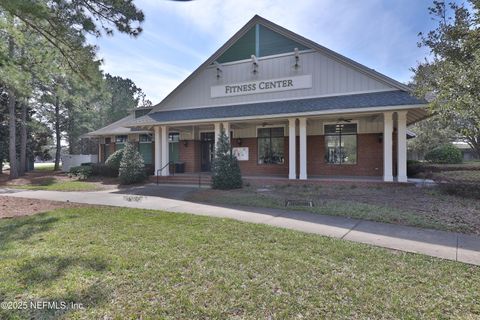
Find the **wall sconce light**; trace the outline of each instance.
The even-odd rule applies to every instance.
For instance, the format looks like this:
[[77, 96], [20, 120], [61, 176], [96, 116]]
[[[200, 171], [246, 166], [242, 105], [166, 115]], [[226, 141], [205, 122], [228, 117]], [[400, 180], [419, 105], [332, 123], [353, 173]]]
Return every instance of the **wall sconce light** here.
[[251, 57], [253, 65], [253, 71], [252, 71], [255, 75], [258, 71], [258, 60], [256, 56], [255, 55], [251, 55]]
[[237, 145], [241, 146], [242, 144], [242, 140], [243, 139], [239, 138], [237, 140]]
[[298, 64], [299, 60], [299, 52], [298, 48], [295, 48], [294, 51], [295, 59], [295, 63], [294, 68], [297, 69], [300, 67], [299, 62]]
[[218, 80], [222, 75], [223, 72], [220, 64], [216, 61], [214, 61], [214, 64], [216, 68], [217, 76], [216, 74], [217, 78]]
[[382, 143], [383, 141], [383, 133], [379, 133], [378, 140], [379, 143]]
[[188, 140], [183, 140], [183, 144], [186, 148], [188, 145]]

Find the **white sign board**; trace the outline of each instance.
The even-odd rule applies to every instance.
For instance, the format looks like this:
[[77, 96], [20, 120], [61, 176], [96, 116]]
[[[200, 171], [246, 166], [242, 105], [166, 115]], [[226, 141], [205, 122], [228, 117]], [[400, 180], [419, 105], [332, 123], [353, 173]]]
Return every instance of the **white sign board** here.
[[301, 76], [295, 76], [284, 78], [265, 80], [246, 82], [241, 83], [220, 85], [211, 87], [211, 98], [254, 94], [301, 89], [310, 88], [312, 87], [312, 75], [303, 75]]
[[249, 159], [249, 148], [247, 147], [236, 147], [232, 148], [232, 154], [240, 161], [248, 161]]

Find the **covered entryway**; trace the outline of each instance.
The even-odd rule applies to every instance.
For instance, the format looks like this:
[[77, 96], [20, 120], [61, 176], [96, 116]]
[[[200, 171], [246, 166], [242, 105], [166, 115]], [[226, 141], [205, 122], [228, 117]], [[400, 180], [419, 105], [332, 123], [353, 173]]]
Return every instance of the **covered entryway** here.
[[200, 134], [201, 146], [200, 150], [201, 156], [201, 171], [203, 172], [207, 172], [211, 171], [211, 165], [214, 157], [215, 139], [215, 133], [213, 132], [201, 132]]

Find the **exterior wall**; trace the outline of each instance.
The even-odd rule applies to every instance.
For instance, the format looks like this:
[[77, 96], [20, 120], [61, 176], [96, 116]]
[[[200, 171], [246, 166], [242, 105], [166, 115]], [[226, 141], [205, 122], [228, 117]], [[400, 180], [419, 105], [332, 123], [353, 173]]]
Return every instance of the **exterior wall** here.
[[179, 141], [179, 158], [180, 162], [185, 162], [185, 172], [188, 173], [199, 172], [200, 170], [201, 159], [200, 150], [200, 146], [201, 142], [196, 140], [185, 140], [187, 144], [185, 147], [184, 141]]
[[258, 164], [258, 149], [257, 138], [243, 138], [240, 146], [235, 138], [232, 141], [232, 147], [249, 147], [249, 161], [239, 161], [240, 168], [243, 175], [278, 175], [287, 176], [289, 168], [288, 157], [289, 148], [288, 143], [288, 137], [285, 137], [284, 142], [284, 146], [285, 164]]
[[[258, 74], [252, 74], [252, 61], [250, 60], [222, 65], [222, 76], [217, 78], [216, 67], [212, 66], [200, 71], [198, 75], [187, 83], [180, 90], [157, 106], [154, 110], [181, 109], [204, 106], [224, 105], [280, 99], [298, 99], [313, 96], [334, 95], [374, 91], [393, 90], [396, 89], [355, 69], [318, 52], [312, 51], [305, 51], [300, 54], [299, 69], [294, 69], [295, 59], [293, 53], [284, 55], [259, 58]], [[312, 74], [312, 88], [275, 92], [226, 97], [210, 98], [210, 86], [260, 80], [264, 80]]]
[[323, 135], [307, 136], [307, 171], [309, 176], [322, 175], [357, 176], [383, 176], [383, 143], [379, 142], [379, 134], [357, 134], [357, 164], [353, 165], [341, 165], [327, 164], [325, 161], [325, 139]]

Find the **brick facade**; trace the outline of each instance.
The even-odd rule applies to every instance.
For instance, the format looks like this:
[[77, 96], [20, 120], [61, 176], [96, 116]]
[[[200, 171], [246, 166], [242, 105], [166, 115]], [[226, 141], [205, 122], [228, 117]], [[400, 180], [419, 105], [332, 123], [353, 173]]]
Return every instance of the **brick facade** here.
[[[383, 176], [383, 143], [379, 133], [374, 133], [370, 134], [357, 134], [357, 164], [351, 165], [339, 165], [327, 164], [325, 161], [325, 140], [323, 135], [313, 135], [307, 137], [307, 172], [309, 176], [331, 175], [332, 176]], [[276, 165], [272, 164], [258, 164], [258, 151], [257, 138], [242, 138], [240, 145], [238, 139], [232, 139], [232, 147], [249, 147], [249, 161], [239, 161], [241, 170], [243, 175], [248, 176], [264, 175], [271, 176], [277, 175], [284, 177], [288, 176], [289, 165], [288, 158], [289, 146], [288, 141], [288, 137], [284, 137], [284, 147], [285, 163]], [[201, 142], [196, 140], [186, 140], [186, 146], [183, 140], [179, 144], [179, 160], [185, 163], [185, 172], [190, 173], [199, 172], [201, 167]], [[299, 172], [299, 137], [297, 137], [297, 175]], [[396, 145], [394, 142], [393, 155], [393, 159], [396, 159]], [[396, 136], [394, 133], [393, 140], [395, 142]]]
[[180, 162], [185, 162], [185, 172], [187, 173], [200, 172], [201, 160], [200, 148], [201, 142], [196, 140], [185, 140], [179, 142], [179, 158]]

